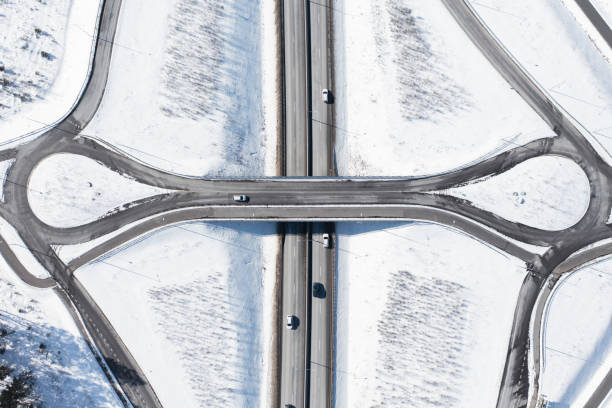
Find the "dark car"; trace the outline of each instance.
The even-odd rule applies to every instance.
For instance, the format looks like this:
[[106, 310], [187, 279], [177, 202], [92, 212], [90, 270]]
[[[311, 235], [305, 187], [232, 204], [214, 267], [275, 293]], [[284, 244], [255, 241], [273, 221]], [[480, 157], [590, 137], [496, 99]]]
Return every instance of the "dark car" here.
[[321, 299], [326, 297], [326, 292], [325, 288], [323, 284], [318, 282], [314, 282], [312, 292], [313, 296], [317, 298], [321, 298]]

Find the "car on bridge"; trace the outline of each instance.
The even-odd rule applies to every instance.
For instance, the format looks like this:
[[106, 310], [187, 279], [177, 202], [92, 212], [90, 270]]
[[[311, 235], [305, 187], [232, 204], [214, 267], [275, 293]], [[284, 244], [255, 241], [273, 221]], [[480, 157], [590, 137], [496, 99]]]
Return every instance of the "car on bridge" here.
[[249, 200], [249, 196], [245, 195], [234, 195], [233, 198], [234, 201], [237, 202], [247, 203]]

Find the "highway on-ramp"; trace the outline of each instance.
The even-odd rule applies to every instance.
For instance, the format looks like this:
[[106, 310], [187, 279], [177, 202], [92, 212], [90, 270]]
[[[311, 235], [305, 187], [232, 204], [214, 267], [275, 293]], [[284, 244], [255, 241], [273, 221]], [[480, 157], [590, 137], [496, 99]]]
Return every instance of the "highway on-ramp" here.
[[[473, 42], [504, 78], [558, 135], [559, 139], [566, 141], [577, 153], [575, 160], [587, 173], [591, 173], [590, 179], [592, 199], [590, 205], [589, 215], [581, 221], [586, 225], [594, 225], [606, 223], [610, 213], [611, 191], [609, 187], [611, 180], [610, 167], [601, 159], [570, 117], [546, 92], [508, 52], [487, 27], [467, 0], [442, 0], [446, 7]], [[516, 307], [507, 359], [497, 403], [498, 408], [524, 406], [527, 402], [529, 394], [527, 355], [529, 348], [529, 323], [539, 291], [545, 280], [531, 273], [525, 280]], [[544, 256], [545, 265], [541, 275], [545, 276], [551, 273], [552, 269], [578, 249], [584, 242], [589, 240], [589, 231], [587, 227], [581, 233], [561, 238]]]
[[[2, 216], [16, 224], [18, 232], [32, 253], [44, 267], [48, 270], [78, 311], [89, 334], [114, 375], [108, 379], [112, 382], [117, 381], [133, 407], [161, 407], [161, 404], [143, 372], [104, 314], [79, 281], [67, 272], [67, 268], [44, 240], [43, 235], [29, 224], [30, 216], [22, 210], [28, 207], [26, 193], [27, 175], [35, 165], [31, 160], [42, 152], [53, 151], [57, 143], [77, 135], [93, 117], [100, 103], [104, 92], [121, 4], [121, 0], [103, 0], [95, 46], [95, 52], [87, 85], [77, 104], [67, 117], [50, 130], [35, 140], [16, 149], [15, 164], [9, 170], [6, 178], [14, 182], [4, 184], [5, 205], [2, 209]], [[18, 274], [22, 267], [18, 260], [9, 256], [6, 260]], [[25, 216], [26, 222], [16, 223], [21, 219]], [[2, 251], [3, 255], [7, 255], [7, 251]], [[21, 178], [23, 182], [15, 182]], [[124, 400], [123, 396], [119, 395], [120, 399]]]

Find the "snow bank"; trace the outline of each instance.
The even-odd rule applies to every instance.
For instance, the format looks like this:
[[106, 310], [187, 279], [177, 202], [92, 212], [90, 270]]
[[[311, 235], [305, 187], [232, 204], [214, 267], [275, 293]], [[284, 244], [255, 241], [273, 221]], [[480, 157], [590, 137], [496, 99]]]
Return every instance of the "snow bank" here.
[[447, 190], [442, 193], [471, 201], [475, 205], [510, 220], [539, 228], [551, 230], [561, 230], [573, 225], [580, 220], [586, 211], [590, 198], [590, 190], [587, 176], [578, 165], [569, 159], [552, 156], [542, 156], [521, 163], [504, 173], [461, 187]]
[[437, 225], [420, 223], [336, 223], [338, 267], [337, 266], [336, 391], [336, 407], [389, 406], [446, 406], [489, 407], [495, 405], [504, 365], [515, 305], [525, 271], [523, 263], [458, 232]]
[[[25, 136], [37, 134], [39, 130], [59, 120], [68, 113], [78, 99], [87, 80], [95, 43], [95, 37], [101, 1], [97, 0], [63, 0], [51, 2], [42, 2], [33, 0], [17, 1], [4, 1], [0, 21], [0, 43], [7, 47], [0, 48], [0, 65], [5, 65], [5, 71], [0, 73], [0, 78], [6, 78], [14, 84], [7, 86], [3, 86], [0, 92], [0, 103], [11, 107], [7, 109], [0, 109], [0, 116], [6, 116], [0, 123], [0, 145], [20, 140]], [[32, 102], [23, 105], [20, 100]], [[23, 45], [27, 45], [26, 50], [20, 50]], [[49, 54], [41, 55], [41, 50]], [[36, 32], [36, 28], [40, 28], [40, 33]], [[19, 115], [13, 114], [19, 109]]]
[[276, 225], [271, 223], [207, 223], [193, 222], [163, 229], [115, 251], [95, 262], [77, 270], [77, 275], [107, 316], [144, 371], [164, 406], [190, 407], [211, 406], [269, 406], [267, 391], [271, 380], [267, 375], [271, 371], [268, 340], [271, 336], [273, 311], [270, 302], [276, 271]]
[[541, 383], [540, 391], [550, 401], [568, 404], [568, 406], [583, 406], [612, 366], [612, 307], [610, 303], [610, 293], [612, 293], [612, 259], [609, 258], [577, 270], [560, 281], [547, 306], [543, 324], [543, 366], [540, 379]]
[[35, 380], [35, 391], [45, 407], [63, 408], [82, 407], [118, 407], [122, 406], [62, 302], [53, 291], [34, 289], [24, 284], [16, 277], [3, 260], [0, 260], [0, 328], [7, 330], [8, 334], [0, 338], [0, 344], [7, 349], [0, 356], [0, 364], [7, 364], [19, 371], [26, 369], [32, 370]]
[[[563, 3], [573, 16], [582, 28], [589, 39], [608, 63], [612, 63], [612, 50], [604, 38], [580, 8], [575, 0], [562, 0]], [[604, 18], [606, 17], [602, 14]]]
[[273, 0], [234, 0], [225, 2], [178, 0], [151, 3], [146, 0], [133, 0], [122, 4], [115, 46], [106, 89], [99, 111], [83, 133], [103, 140], [156, 167], [177, 173], [199, 176], [275, 175], [276, 166], [276, 72]]
[[533, 1], [529, 0], [486, 0], [472, 3], [475, 8], [494, 33], [525, 68], [548, 92], [550, 96], [586, 128], [601, 145], [606, 160], [611, 161], [610, 154], [612, 150], [612, 125], [610, 118], [612, 107], [612, 65], [605, 60], [590, 40], [569, 10], [565, 7], [563, 2], [552, 0]]
[[472, 163], [540, 137], [553, 136], [552, 132], [495, 70], [464, 33], [440, 1], [396, 0], [385, 2], [372, 2], [368, 0], [335, 0], [334, 7], [342, 12], [334, 13], [335, 63], [336, 154], [339, 175], [421, 175], [441, 172]]
[[609, 26], [612, 26], [612, 0], [590, 0], [593, 5], [606, 21]]
[[114, 209], [132, 201], [169, 192], [167, 190], [142, 184], [112, 171], [95, 161], [83, 156], [71, 154], [56, 154], [42, 160], [31, 174], [28, 186], [28, 199], [31, 207], [36, 216], [49, 225], [61, 227], [68, 227], [81, 225], [94, 220]]

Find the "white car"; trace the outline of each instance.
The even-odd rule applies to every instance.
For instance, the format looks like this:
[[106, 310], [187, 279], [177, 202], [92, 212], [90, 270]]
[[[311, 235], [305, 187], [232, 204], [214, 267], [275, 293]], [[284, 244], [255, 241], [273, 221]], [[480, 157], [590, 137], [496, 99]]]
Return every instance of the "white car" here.
[[245, 203], [249, 201], [249, 197], [246, 195], [234, 195], [233, 198], [234, 201], [237, 202], [243, 202]]
[[330, 103], [330, 93], [328, 89], [323, 89], [322, 92], [322, 98], [323, 102], [327, 104]]
[[297, 320], [296, 316], [292, 315], [287, 315], [286, 320], [286, 326], [288, 329], [295, 330], [297, 327]]
[[328, 233], [324, 233], [323, 236], [323, 245], [325, 248], [329, 248], [330, 246], [330, 237]]

